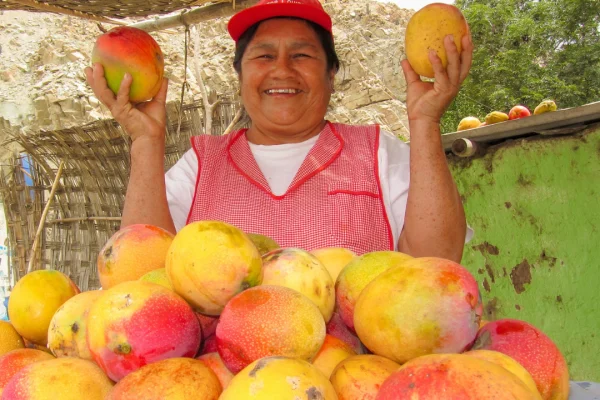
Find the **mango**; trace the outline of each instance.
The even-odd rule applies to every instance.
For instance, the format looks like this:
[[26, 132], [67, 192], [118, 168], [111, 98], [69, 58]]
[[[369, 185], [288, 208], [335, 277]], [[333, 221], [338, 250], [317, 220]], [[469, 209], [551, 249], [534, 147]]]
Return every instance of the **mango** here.
[[356, 355], [356, 353], [349, 345], [333, 336], [329, 335], [326, 335], [325, 340], [323, 344], [312, 362], [312, 364], [318, 368], [325, 376], [329, 378], [332, 372], [340, 362], [349, 357]]
[[174, 289], [170, 282], [166, 273], [166, 268], [159, 268], [148, 272], [139, 278], [139, 280], [158, 284], [164, 287], [174, 291]]
[[473, 129], [478, 127], [481, 126], [481, 121], [476, 117], [469, 116], [462, 119], [459, 124], [456, 131], [460, 131], [469, 129]]
[[38, 345], [46, 346], [48, 331], [52, 317], [59, 307], [72, 297], [79, 293], [79, 290], [67, 275], [55, 270], [37, 270], [27, 274], [18, 281], [12, 291], [8, 305], [8, 311], [13, 327], [22, 337]]
[[259, 359], [250, 364], [235, 376], [221, 395], [220, 400], [265, 400], [288, 399], [339, 400], [330, 382], [318, 369], [306, 361], [298, 359], [278, 356], [273, 356]]
[[133, 224], [125, 227], [114, 233], [100, 251], [97, 260], [98, 276], [103, 289], [108, 289], [122, 282], [137, 280], [147, 273], [165, 267], [165, 259], [169, 248], [173, 240], [173, 234], [159, 227], [143, 224]]
[[88, 316], [88, 343], [93, 359], [113, 381], [117, 382], [130, 373], [148, 364], [169, 358], [195, 356], [199, 348], [201, 340], [201, 330], [199, 322], [193, 310], [183, 299], [172, 291], [157, 284], [140, 281], [125, 282], [105, 291], [93, 304]]
[[216, 331], [217, 347], [222, 360], [230, 371], [237, 373], [254, 361], [267, 356], [283, 356], [302, 359], [310, 362], [320, 349], [325, 339], [325, 322], [319, 310], [309, 298], [294, 290], [280, 286], [261, 285], [244, 291], [233, 298], [226, 306], [221, 315]]
[[17, 349], [24, 348], [24, 344], [22, 338], [14, 328], [10, 322], [4, 321], [0, 321], [0, 356], [10, 351]]
[[489, 125], [497, 123], [504, 122], [509, 120], [509, 118], [508, 114], [501, 112], [497, 111], [493, 111], [493, 112], [488, 113], [485, 118], [485, 121], [486, 125]]
[[56, 312], [52, 318], [48, 332], [48, 347], [54, 356], [59, 357], [75, 357], [89, 360], [93, 360], [87, 344], [87, 322], [89, 311], [95, 300], [99, 298], [103, 291], [99, 290], [79, 293], [65, 302]]
[[515, 360], [529, 372], [536, 384], [538, 390], [544, 400], [566, 400], [569, 396], [569, 375], [567, 363], [559, 348], [555, 344], [544, 332], [527, 322], [513, 319], [503, 319], [489, 322], [478, 331], [473, 350], [478, 350], [482, 349], [500, 352], [509, 356]]
[[316, 257], [325, 267], [329, 272], [334, 282], [335, 282], [341, 271], [350, 261], [356, 257], [356, 254], [352, 251], [348, 249], [339, 247], [328, 247], [312, 250], [310, 253]]
[[335, 304], [335, 300], [334, 283], [328, 271], [318, 259], [310, 253], [298, 248], [286, 248], [272, 251], [263, 257], [263, 285], [274, 285], [287, 287], [295, 290], [303, 294], [312, 300], [321, 312], [326, 322], [330, 320]]
[[395, 371], [400, 368], [400, 365], [386, 358], [375, 355], [358, 355], [343, 359], [333, 371], [331, 375], [330, 380], [340, 400], [374, 400], [383, 382]]
[[76, 358], [66, 357], [36, 362], [25, 367], [15, 374], [5, 387], [2, 396], [2, 400], [79, 400], [83, 399], [90, 400], [104, 400], [113, 384], [97, 365], [90, 361]]
[[204, 354], [196, 358], [198, 360], [202, 362], [214, 372], [218, 379], [223, 389], [227, 387], [234, 376], [227, 368], [220, 357], [218, 352], [209, 352], [211, 353]]
[[554, 100], [545, 100], [538, 104], [535, 108], [533, 114], [536, 115], [542, 114], [548, 112], [552, 112], [557, 110], [557, 106]]
[[218, 221], [197, 221], [187, 225], [177, 233], [168, 251], [166, 262], [167, 275], [176, 292], [189, 302], [196, 310], [206, 315], [215, 316], [219, 315], [227, 303], [236, 295], [246, 289], [259, 285], [262, 281], [262, 259], [256, 247], [244, 232], [232, 225]]
[[492, 362], [503, 367], [521, 379], [526, 386], [533, 392], [538, 392], [536, 384], [531, 375], [524, 367], [511, 357], [499, 352], [491, 350], [471, 350], [462, 354]]
[[116, 95], [126, 72], [133, 77], [128, 99], [134, 104], [149, 100], [157, 94], [162, 84], [164, 72], [164, 58], [159, 45], [147, 32], [133, 27], [121, 26], [111, 29], [97, 38], [91, 56], [92, 63], [100, 63], [104, 69], [104, 74], [109, 88]]
[[409, 260], [380, 274], [361, 293], [356, 304], [354, 319], [356, 331], [363, 344], [375, 354], [383, 356], [401, 364], [416, 357], [433, 353], [457, 353], [467, 350], [475, 339], [483, 310], [479, 297], [478, 283], [465, 267], [452, 261], [433, 257], [424, 257]]
[[110, 392], [105, 400], [130, 400], [134, 399], [153, 400], [177, 400], [190, 399], [217, 400], [222, 390], [221, 385], [217, 377], [210, 368], [200, 361], [189, 358], [171, 358], [149, 364], [131, 373], [117, 383]]
[[494, 363], [462, 354], [432, 354], [415, 358], [403, 365], [385, 380], [376, 398], [378, 400], [405, 400], [421, 399], [454, 400], [458, 399], [465, 400], [541, 400], [539, 393], [531, 391], [519, 378], [504, 368]]
[[400, 252], [388, 251], [377, 251], [364, 254], [355, 258], [346, 265], [339, 275], [335, 284], [336, 299], [340, 316], [348, 328], [353, 332], [355, 331], [354, 324], [354, 312], [355, 304], [362, 290], [375, 278], [383, 272], [412, 258], [411, 256]]
[[261, 256], [262, 256], [272, 251], [280, 248], [279, 244], [271, 238], [267, 236], [255, 233], [247, 233], [247, 235], [257, 248]]
[[53, 359], [55, 358], [51, 355], [43, 351], [32, 349], [17, 349], [6, 353], [0, 357], [0, 397], [2, 394], [3, 390], [6, 385], [20, 370], [29, 365], [41, 361]]
[[405, 31], [405, 50], [407, 59], [415, 72], [420, 75], [430, 78], [434, 78], [434, 72], [429, 57], [429, 51], [434, 50], [442, 62], [443, 67], [446, 68], [448, 63], [446, 51], [444, 45], [444, 38], [448, 35], [453, 35], [453, 39], [459, 53], [462, 51], [462, 37], [468, 34], [469, 30], [467, 22], [460, 10], [452, 5], [440, 3], [432, 3], [420, 9], [410, 18]]

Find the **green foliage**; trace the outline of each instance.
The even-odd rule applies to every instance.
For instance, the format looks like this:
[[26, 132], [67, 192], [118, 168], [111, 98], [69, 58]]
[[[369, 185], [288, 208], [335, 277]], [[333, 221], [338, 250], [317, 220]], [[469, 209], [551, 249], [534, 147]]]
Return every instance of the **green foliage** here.
[[475, 48], [471, 71], [459, 94], [442, 119], [442, 133], [453, 132], [462, 118], [468, 116], [476, 116], [483, 120], [487, 113], [494, 110], [508, 112], [513, 105], [522, 104], [533, 110], [538, 103], [547, 98], [554, 99], [560, 108], [574, 107], [600, 100], [600, 0], [457, 0], [456, 4], [463, 12], [469, 24]]

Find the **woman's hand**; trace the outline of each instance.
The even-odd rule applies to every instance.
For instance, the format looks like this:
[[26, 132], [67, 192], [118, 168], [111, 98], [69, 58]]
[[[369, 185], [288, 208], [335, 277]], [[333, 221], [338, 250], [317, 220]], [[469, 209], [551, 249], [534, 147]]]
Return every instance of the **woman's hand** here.
[[418, 121], [439, 124], [442, 116], [458, 93], [460, 86], [468, 74], [472, 60], [473, 44], [469, 34], [462, 37], [462, 50], [460, 54], [450, 34], [444, 38], [444, 44], [448, 61], [447, 69], [443, 67], [441, 60], [432, 49], [429, 54], [429, 59], [433, 67], [435, 82], [424, 82], [412, 68], [408, 60], [402, 60], [402, 67], [407, 84], [407, 105], [408, 117], [410, 122]]
[[151, 139], [163, 139], [166, 131], [166, 99], [168, 84], [167, 79], [163, 79], [162, 85], [158, 93], [152, 100], [134, 105], [129, 100], [129, 94], [132, 78], [129, 74], [126, 74], [123, 80], [116, 96], [109, 88], [106, 81], [103, 68], [101, 64], [95, 63], [92, 68], [88, 67], [84, 70], [88, 83], [96, 96], [102, 103], [108, 107], [113, 117], [123, 128], [131, 138], [133, 142], [142, 136]]

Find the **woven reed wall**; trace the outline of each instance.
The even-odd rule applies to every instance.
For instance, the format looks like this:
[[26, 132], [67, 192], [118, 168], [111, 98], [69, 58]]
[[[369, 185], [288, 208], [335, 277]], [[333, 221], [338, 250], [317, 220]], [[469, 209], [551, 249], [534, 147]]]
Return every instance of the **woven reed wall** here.
[[[130, 140], [114, 120], [105, 120], [79, 127], [53, 131], [44, 131], [29, 135], [6, 132], [11, 137], [10, 141], [17, 143], [25, 150], [0, 167], [0, 199], [3, 203], [7, 222], [11, 271], [14, 282], [26, 273], [31, 253], [31, 247], [60, 162], [64, 162], [64, 168], [48, 214], [45, 222], [38, 255], [35, 259], [34, 269], [55, 269], [66, 273], [83, 291], [99, 288], [96, 265], [97, 254], [111, 235], [119, 229], [120, 219], [129, 173]], [[180, 117], [178, 102], [167, 106], [167, 129], [165, 157], [165, 170], [169, 169], [190, 147], [190, 137], [201, 132], [204, 119], [204, 110], [200, 103], [185, 105], [181, 117], [181, 128], [177, 129]], [[214, 112], [212, 134], [222, 134], [233, 119], [239, 106], [232, 101], [222, 101]], [[23, 164], [25, 157], [30, 161], [32, 184], [26, 186]]]
[[210, 0], [87, 0], [85, 1], [77, 0], [0, 0], [0, 10], [51, 11], [52, 7], [58, 12], [70, 12], [83, 14], [79, 16], [89, 15], [113, 18], [121, 18], [144, 17], [157, 14], [164, 14], [194, 6], [198, 6], [206, 4]]

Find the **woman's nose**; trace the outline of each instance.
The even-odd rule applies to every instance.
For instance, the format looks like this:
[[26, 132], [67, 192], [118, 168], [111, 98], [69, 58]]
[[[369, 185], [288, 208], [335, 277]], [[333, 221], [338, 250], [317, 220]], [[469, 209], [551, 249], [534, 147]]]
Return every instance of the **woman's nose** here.
[[273, 70], [271, 71], [272, 75], [281, 78], [290, 76], [294, 74], [293, 66], [290, 59], [286, 56], [278, 57], [273, 65]]

